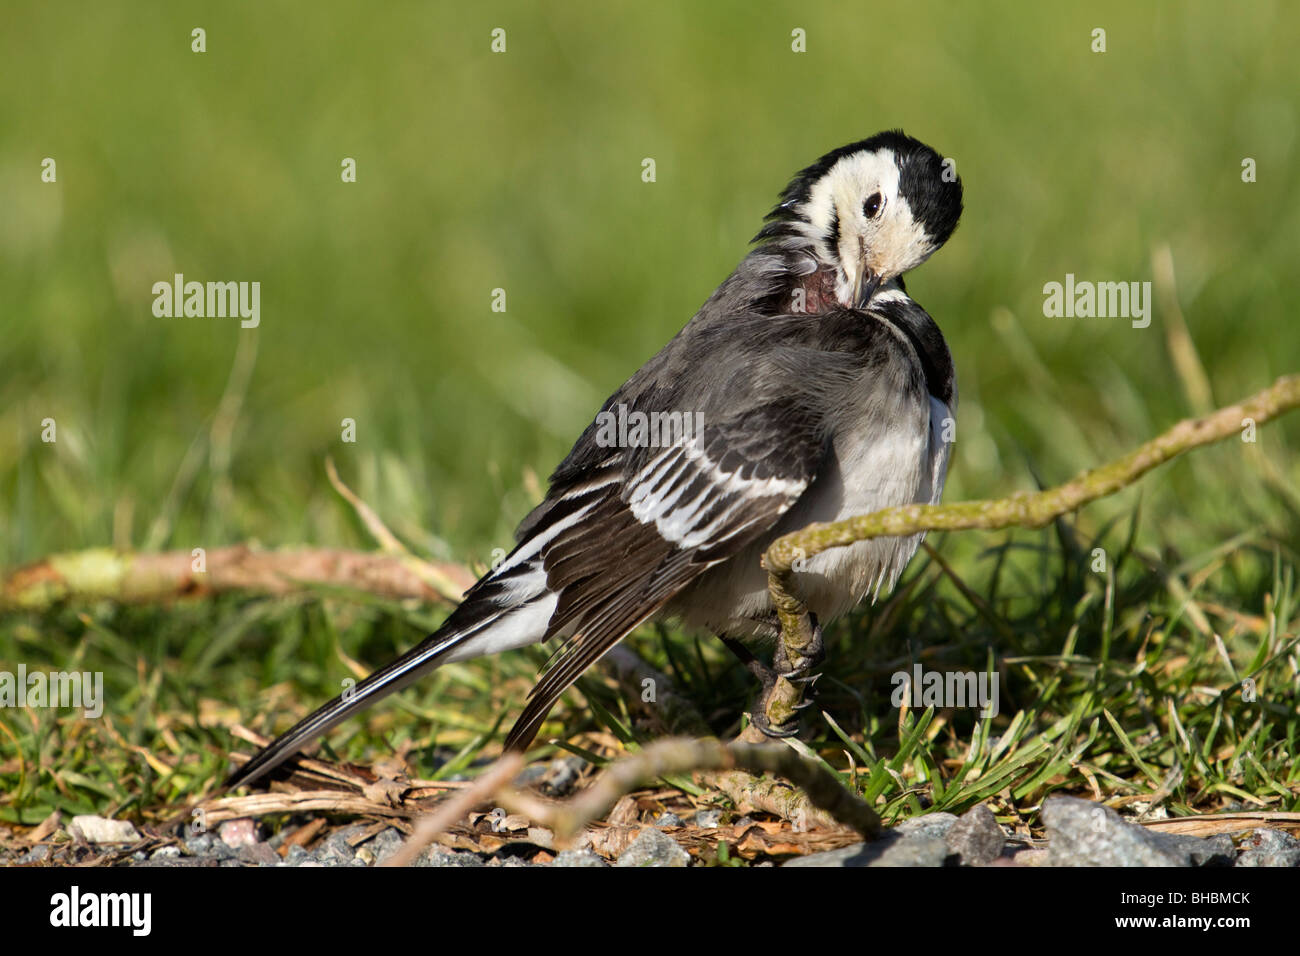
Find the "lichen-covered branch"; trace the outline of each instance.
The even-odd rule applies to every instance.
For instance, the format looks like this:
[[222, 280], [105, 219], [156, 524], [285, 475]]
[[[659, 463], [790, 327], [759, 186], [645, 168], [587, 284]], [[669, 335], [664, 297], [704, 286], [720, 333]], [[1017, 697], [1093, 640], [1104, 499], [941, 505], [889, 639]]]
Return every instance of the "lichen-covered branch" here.
[[[1184, 420], [1122, 458], [1083, 473], [1067, 483], [1036, 493], [1021, 492], [1003, 499], [942, 505], [914, 505], [897, 507], [833, 523], [813, 524], [777, 539], [765, 553], [763, 563], [769, 574], [769, 591], [782, 628], [782, 642], [796, 649], [802, 646], [810, 632], [807, 609], [797, 594], [794, 580], [795, 564], [826, 550], [881, 536], [904, 536], [926, 531], [983, 529], [996, 530], [1014, 527], [1038, 528], [1090, 502], [1120, 491], [1154, 468], [1187, 451], [1241, 434], [1248, 425], [1260, 425], [1300, 405], [1300, 375], [1288, 375], [1246, 400], [1202, 417]], [[768, 720], [780, 719], [802, 700], [802, 689], [782, 679], [769, 697]]]

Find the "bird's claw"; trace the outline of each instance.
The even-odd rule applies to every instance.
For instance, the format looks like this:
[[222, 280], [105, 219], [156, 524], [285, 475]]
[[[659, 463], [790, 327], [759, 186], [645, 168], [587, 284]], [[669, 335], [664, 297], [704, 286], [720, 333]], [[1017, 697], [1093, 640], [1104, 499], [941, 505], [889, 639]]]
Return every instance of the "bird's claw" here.
[[776, 727], [772, 726], [766, 715], [762, 710], [756, 708], [750, 715], [751, 724], [767, 737], [777, 739], [785, 739], [797, 736], [799, 729], [797, 720], [787, 722]]
[[812, 690], [814, 685], [822, 676], [821, 672], [810, 674], [807, 668], [801, 669], [797, 668], [777, 675], [793, 684], [805, 686], [805, 689]]

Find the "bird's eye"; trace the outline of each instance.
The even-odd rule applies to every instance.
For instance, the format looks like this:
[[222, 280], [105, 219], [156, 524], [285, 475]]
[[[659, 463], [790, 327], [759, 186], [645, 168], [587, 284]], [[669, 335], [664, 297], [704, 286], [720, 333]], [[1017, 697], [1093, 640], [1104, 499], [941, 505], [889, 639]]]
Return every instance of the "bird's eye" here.
[[880, 212], [884, 205], [884, 199], [880, 192], [875, 192], [864, 203], [863, 210], [865, 216], [869, 219], [875, 218]]

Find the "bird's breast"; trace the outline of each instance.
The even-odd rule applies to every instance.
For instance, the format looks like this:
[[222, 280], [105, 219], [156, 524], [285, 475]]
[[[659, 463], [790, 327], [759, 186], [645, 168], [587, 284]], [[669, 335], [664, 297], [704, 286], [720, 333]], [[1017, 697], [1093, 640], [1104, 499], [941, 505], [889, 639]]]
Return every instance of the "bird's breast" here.
[[[737, 555], [702, 575], [675, 603], [672, 610], [692, 625], [741, 637], [770, 631], [770, 604], [766, 574], [760, 566], [761, 555], [776, 538], [816, 522], [837, 521], [899, 505], [938, 502], [945, 478], [949, 445], [943, 439], [943, 423], [952, 415], [946, 405], [928, 394], [905, 390], [882, 393], [879, 404], [864, 409], [858, 427], [841, 430], [817, 479], [771, 532]], [[900, 538], [879, 538], [825, 551], [801, 561], [796, 568], [796, 590], [824, 623], [853, 608], [865, 597], [890, 588], [913, 555], [923, 535]]]

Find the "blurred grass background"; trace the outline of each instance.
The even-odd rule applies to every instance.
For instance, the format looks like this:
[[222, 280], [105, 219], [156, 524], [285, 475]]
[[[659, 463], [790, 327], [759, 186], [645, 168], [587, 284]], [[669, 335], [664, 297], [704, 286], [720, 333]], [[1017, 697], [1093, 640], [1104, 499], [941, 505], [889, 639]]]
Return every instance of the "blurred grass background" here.
[[[1118, 319], [1047, 319], [1041, 312], [1046, 281], [1151, 281], [1153, 248], [1170, 247], [1179, 304], [1217, 404], [1237, 399], [1300, 367], [1297, 156], [1298, 10], [1289, 4], [1251, 1], [1235, 5], [836, 4], [832, 3], [314, 4], [65, 5], [8, 3], [0, 35], [0, 566], [97, 545], [191, 549], [241, 541], [373, 545], [325, 480], [325, 455], [396, 531], [424, 553], [471, 563], [489, 561], [602, 400], [674, 334], [734, 266], [788, 177], [831, 147], [899, 126], [955, 159], [966, 188], [966, 215], [952, 242], [909, 279], [909, 290], [941, 323], [957, 362], [962, 405], [946, 500], [993, 496], [1058, 481], [1127, 449], [1195, 410], [1170, 354], [1171, 308], [1157, 300], [1149, 329]], [[1300, 505], [1300, 419], [1262, 428], [1257, 447], [1234, 442], [1192, 455], [1082, 517], [1091, 529], [1142, 506], [1138, 542], [1168, 556], [1203, 553], [1248, 530], [1270, 540], [1262, 555], [1228, 558], [1226, 587], [1255, 612], [1277, 578], [1273, 550], [1293, 565]], [[155, 318], [150, 286], [178, 271], [188, 279], [261, 281], [261, 328], [243, 331], [235, 319]], [[54, 651], [94, 631], [71, 612], [9, 625], [0, 657]], [[976, 586], [988, 577], [987, 537], [947, 537], [941, 551]], [[177, 654], [152, 616], [134, 632], [125, 613], [112, 632], [154, 662]], [[247, 683], [283, 678], [298, 644], [292, 639], [260, 664]], [[370, 666], [418, 634], [410, 624], [361, 654]], [[40, 182], [42, 158], [57, 160], [58, 184]], [[342, 158], [357, 159], [357, 183], [340, 182]], [[57, 444], [40, 442], [42, 419], [57, 420]], [[358, 442], [341, 443], [341, 419], [356, 419]], [[190, 52], [192, 28], [206, 29], [207, 53]], [[494, 27], [507, 30], [507, 53], [489, 51]], [[1242, 183], [1242, 158], [1258, 161], [1258, 182]], [[192, 665], [211, 633], [201, 628], [187, 652]], [[807, 53], [791, 52], [793, 28], [807, 30]], [[1034, 579], [1036, 551], [1011, 551]], [[1107, 52], [1090, 51], [1095, 27], [1106, 29]], [[657, 182], [641, 182], [644, 157], [656, 160]], [[506, 289], [507, 312], [490, 310], [494, 288]], [[312, 665], [339, 667], [320, 647]]]

